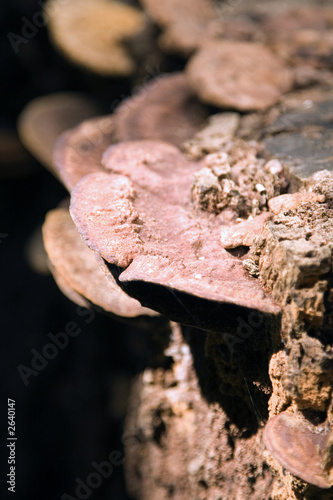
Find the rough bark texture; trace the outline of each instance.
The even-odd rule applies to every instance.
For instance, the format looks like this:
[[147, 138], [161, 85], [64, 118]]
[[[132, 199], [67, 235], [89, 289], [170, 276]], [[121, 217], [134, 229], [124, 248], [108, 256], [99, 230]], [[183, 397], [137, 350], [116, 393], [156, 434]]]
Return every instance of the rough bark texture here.
[[[195, 331], [188, 334], [188, 343], [184, 342], [180, 327], [174, 323], [171, 344], [164, 354], [170, 357], [170, 369], [145, 370], [133, 389], [130, 409], [125, 433], [127, 482], [131, 493], [134, 497], [147, 500], [186, 499], [237, 499], [241, 500], [251, 498], [259, 500], [269, 499], [274, 477], [262, 458], [263, 450], [261, 439], [262, 430], [247, 408], [240, 410], [239, 397], [222, 397], [212, 377], [205, 375], [204, 379], [206, 384], [209, 378], [209, 387], [201, 388], [199, 375], [203, 367], [205, 332]], [[228, 407], [228, 414], [223, 407]]]

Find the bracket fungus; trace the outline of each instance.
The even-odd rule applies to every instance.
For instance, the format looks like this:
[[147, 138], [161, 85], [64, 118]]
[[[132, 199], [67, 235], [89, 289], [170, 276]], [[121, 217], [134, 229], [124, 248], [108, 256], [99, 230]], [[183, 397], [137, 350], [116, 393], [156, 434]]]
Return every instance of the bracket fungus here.
[[186, 69], [189, 83], [193, 90], [203, 102], [222, 108], [231, 108], [243, 111], [258, 110], [264, 109], [275, 104], [283, 94], [291, 90], [293, 83], [293, 76], [291, 71], [281, 59], [265, 46], [258, 43], [223, 40], [212, 40], [203, 45], [190, 60]]
[[333, 433], [329, 426], [321, 425], [315, 426], [300, 415], [287, 412], [283, 412], [274, 417], [267, 423], [263, 433], [263, 440], [266, 447], [275, 459], [286, 469], [298, 477], [311, 484], [323, 489], [327, 489], [333, 486]]
[[[48, 0], [49, 28], [55, 43], [72, 61], [92, 71], [111, 76], [133, 76], [132, 83], [140, 81], [135, 61], [154, 61], [140, 66], [145, 76], [161, 62], [171, 73], [156, 76], [117, 107], [112, 115], [90, 118], [79, 125], [65, 121], [62, 109], [49, 107], [38, 123], [37, 138], [44, 148], [44, 163], [52, 165], [71, 195], [70, 213], [66, 205], [48, 214], [44, 226], [44, 241], [54, 278], [67, 296], [80, 305], [154, 325], [152, 317], [159, 314], [182, 324], [184, 339], [180, 334], [180, 325], [171, 324], [173, 348], [163, 352], [163, 364], [156, 369], [155, 401], [137, 392], [136, 415], [147, 415], [148, 438], [130, 458], [140, 487], [140, 498], [166, 497], [164, 485], [174, 483], [173, 497], [217, 497], [294, 500], [314, 486], [327, 489], [333, 486], [331, 421], [333, 374], [332, 320], [333, 300], [333, 179], [332, 90], [323, 86], [323, 76], [332, 73], [331, 51], [332, 21], [323, 18], [323, 10], [303, 9], [302, 0], [287, 2], [250, 0], [233, 6], [208, 0], [140, 0], [147, 14], [159, 26], [159, 43], [165, 51], [191, 57], [184, 72], [177, 72], [181, 61], [149, 52], [149, 46], [157, 32], [152, 24], [147, 24], [142, 12], [108, 0], [74, 0], [57, 9], [56, 0]], [[318, 87], [288, 92], [301, 84], [300, 74], [314, 68], [312, 83], [319, 83]], [[152, 464], [149, 455], [160, 462], [148, 478]], [[187, 353], [182, 369], [176, 366], [181, 354]], [[53, 161], [50, 154], [55, 137], [67, 126], [55, 143]], [[159, 441], [159, 458], [149, 452]], [[192, 433], [194, 446], [188, 447], [187, 430]], [[262, 456], [262, 438], [271, 455]], [[175, 455], [181, 466], [173, 477]], [[209, 433], [211, 448], [201, 447]], [[157, 490], [148, 489], [154, 482], [164, 486]], [[167, 393], [174, 402], [164, 407]], [[169, 330], [170, 324], [158, 316], [158, 320]], [[270, 418], [263, 432], [260, 421]], [[52, 127], [52, 140], [43, 135]], [[179, 487], [179, 470], [185, 479]], [[142, 425], [138, 417], [134, 432]], [[325, 33], [323, 44], [320, 38], [321, 28]], [[120, 89], [110, 83], [112, 92]], [[144, 454], [148, 460], [138, 464]]]
[[179, 72], [160, 76], [151, 81], [141, 89], [139, 93], [122, 102], [115, 111], [115, 121], [117, 140], [122, 141], [131, 141], [144, 139], [161, 140], [179, 146], [186, 140], [191, 138], [203, 125], [208, 115], [208, 111], [195, 97], [187, 82], [184, 74]]
[[106, 148], [116, 141], [115, 134], [114, 120], [111, 114], [87, 120], [76, 127], [61, 134], [56, 142], [54, 150], [54, 164], [59, 177], [68, 190], [70, 191], [81, 178], [90, 173], [104, 171], [101, 162], [103, 153]]
[[52, 152], [57, 139], [65, 130], [73, 127], [83, 121], [99, 113], [100, 109], [94, 100], [78, 93], [65, 92], [52, 94], [37, 98], [30, 102], [23, 110], [19, 116], [17, 126], [20, 139], [27, 149], [46, 167], [53, 173], [57, 173], [54, 165]]
[[45, 249], [42, 233], [42, 229], [39, 224], [32, 233], [25, 247], [25, 257], [31, 269], [36, 273], [43, 275], [49, 275], [50, 273], [48, 258]]
[[[108, 262], [120, 285], [130, 295], [134, 296], [145, 306], [156, 310], [176, 320], [202, 327], [218, 328], [221, 313], [232, 316], [237, 305], [240, 311], [253, 308], [268, 314], [278, 315], [280, 309], [269, 296], [264, 293], [257, 281], [247, 275], [240, 260], [223, 249], [220, 243], [221, 217], [196, 209], [191, 200], [191, 187], [194, 175], [204, 165], [200, 162], [190, 162], [174, 146], [158, 141], [138, 141], [111, 146], [105, 153], [103, 159], [104, 166], [110, 173], [96, 173], [85, 177], [73, 188], [71, 200], [71, 215], [87, 245], [98, 253]], [[209, 308], [212, 314], [206, 314]]]
[[135, 71], [135, 62], [125, 44], [126, 39], [136, 35], [142, 31], [145, 25], [145, 19], [142, 12], [135, 8], [115, 1], [101, 0], [74, 0], [59, 4], [58, 0], [49, 0], [44, 7], [48, 20], [48, 28], [52, 39], [54, 43], [68, 59], [90, 71], [106, 76], [127, 77]]
[[179, 54], [184, 56], [188, 56], [202, 44], [203, 39], [221, 32], [218, 20], [217, 10], [212, 0], [192, 0], [191, 2], [180, 0], [170, 0], [166, 2], [162, 2], [158, 0], [140, 0], [140, 2], [149, 16], [162, 30], [159, 40], [160, 46], [168, 52]]
[[130, 141], [151, 138], [149, 139], [164, 140], [179, 147], [187, 139], [191, 137], [200, 129], [206, 118], [208, 113], [205, 107], [198, 102], [190, 90], [182, 73], [177, 73], [169, 75], [164, 75], [152, 81], [138, 94], [128, 99], [121, 104], [113, 115], [107, 115], [88, 120], [76, 127], [63, 133], [56, 142], [54, 153], [54, 164], [60, 178], [70, 192], [80, 178], [89, 173], [105, 171], [102, 161], [102, 155], [108, 146], [119, 141]]
[[107, 312], [110, 312], [118, 316], [131, 317], [142, 315], [156, 315], [153, 311], [143, 308], [136, 300], [129, 297], [118, 287], [111, 275], [106, 276], [99, 266], [93, 251], [90, 250], [82, 240], [70, 216], [68, 209], [59, 208], [48, 213], [43, 228], [43, 237], [46, 250], [51, 263], [51, 270], [55, 275], [56, 281], [59, 281], [61, 286], [66, 289], [66, 295], [70, 295], [71, 300], [74, 296], [79, 296], [81, 305], [82, 300], [88, 304], [92, 304]]
[[52, 275], [55, 282], [62, 293], [71, 301], [75, 304], [79, 306], [87, 309], [91, 309], [91, 303], [84, 297], [74, 289], [64, 276], [59, 273], [56, 268], [52, 265], [50, 260], [48, 260], [48, 268]]

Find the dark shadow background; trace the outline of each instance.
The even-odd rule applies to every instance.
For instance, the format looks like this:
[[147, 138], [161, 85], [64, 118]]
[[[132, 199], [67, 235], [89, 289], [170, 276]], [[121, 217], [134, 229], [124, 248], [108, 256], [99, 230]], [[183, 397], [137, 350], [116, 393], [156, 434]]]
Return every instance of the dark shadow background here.
[[[0, 497], [21, 500], [59, 500], [65, 492], [75, 498], [76, 477], [84, 482], [93, 469], [92, 462], [106, 461], [110, 453], [115, 450], [123, 457], [121, 438], [126, 401], [131, 378], [144, 367], [149, 356], [149, 347], [145, 333], [131, 326], [97, 314], [93, 321], [87, 323], [87, 317], [78, 315], [77, 306], [64, 297], [55, 284], [52, 277], [39, 275], [31, 270], [25, 256], [27, 243], [34, 229], [43, 222], [46, 212], [54, 208], [67, 194], [60, 184], [28, 154], [26, 161], [26, 172], [18, 176], [3, 174], [7, 158], [0, 156], [0, 233], [8, 236], [0, 238], [1, 294], [0, 301], [1, 355], [0, 359], [1, 379], [1, 490]], [[7, 37], [9, 32], [21, 35], [24, 16], [29, 20], [39, 11], [41, 2], [33, 0], [0, 0], [0, 131], [14, 132], [18, 114], [31, 99], [49, 93], [65, 90], [83, 91], [98, 99], [107, 114], [120, 95], [129, 93], [130, 82], [109, 80], [96, 77], [71, 66], [54, 50], [48, 40], [46, 28], [40, 28], [27, 44], [20, 44], [18, 55], [14, 51]], [[17, 370], [19, 363], [30, 367], [32, 356], [31, 349], [41, 350], [49, 341], [47, 334], [61, 332], [69, 321], [77, 322], [81, 330], [80, 335], [70, 339], [69, 345], [48, 363], [47, 367], [35, 376], [30, 376], [26, 387]], [[16, 401], [16, 495], [7, 491], [6, 475], [9, 471], [7, 441], [7, 397]], [[122, 467], [117, 465], [111, 475], [88, 498], [101, 500], [127, 500]], [[0, 133], [0, 141], [4, 141], [4, 135]]]

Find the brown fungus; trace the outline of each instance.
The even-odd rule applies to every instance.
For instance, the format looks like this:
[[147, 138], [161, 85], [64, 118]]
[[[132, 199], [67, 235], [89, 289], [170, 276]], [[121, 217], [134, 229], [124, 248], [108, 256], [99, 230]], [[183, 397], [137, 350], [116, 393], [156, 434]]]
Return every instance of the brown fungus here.
[[49, 260], [48, 266], [57, 285], [60, 290], [66, 297], [77, 305], [84, 308], [89, 309], [91, 308], [91, 303], [84, 297], [72, 288], [71, 284], [67, 281], [65, 276], [61, 275]]
[[182, 144], [188, 138], [193, 136], [202, 125], [208, 114], [205, 108], [194, 97], [181, 73], [161, 77], [145, 86], [139, 94], [123, 102], [118, 108], [114, 115], [107, 115], [88, 120], [76, 127], [63, 133], [56, 142], [54, 153], [54, 164], [60, 178], [69, 191], [73, 188], [80, 178], [89, 173], [105, 171], [101, 161], [103, 152], [112, 144], [118, 141], [125, 141], [141, 139], [156, 139], [165, 140], [178, 146]]
[[191, 2], [182, 0], [170, 0], [166, 2], [162, 2], [158, 0], [139, 0], [150, 18], [163, 30], [159, 40], [161, 48], [169, 52], [179, 54], [187, 57], [202, 44], [203, 40], [210, 37], [221, 33], [222, 28], [219, 21], [217, 11], [212, 0], [192, 0]]
[[53, 158], [53, 150], [56, 140], [65, 130], [73, 127], [83, 121], [99, 113], [100, 109], [96, 102], [86, 96], [76, 93], [65, 92], [67, 93], [56, 93], [37, 98], [30, 102], [23, 110], [19, 116], [17, 126], [20, 139], [29, 152], [54, 174], [56, 174]]
[[82, 300], [95, 305], [118, 316], [131, 317], [142, 315], [156, 315], [153, 311], [141, 307], [138, 302], [125, 294], [117, 285], [111, 275], [106, 276], [100, 268], [93, 252], [85, 245], [76, 228], [67, 209], [60, 208], [49, 212], [43, 227], [44, 244], [51, 263], [51, 270], [55, 275], [56, 282], [60, 281], [61, 288], [65, 288], [66, 294], [72, 299], [80, 296]]
[[71, 212], [73, 219], [86, 243], [107, 261], [110, 269], [126, 292], [135, 297], [144, 305], [155, 309], [171, 318], [199, 326], [215, 329], [220, 327], [221, 314], [235, 318], [235, 311], [244, 312], [248, 309], [255, 309], [270, 314], [278, 314], [280, 310], [268, 295], [264, 293], [256, 280], [248, 276], [243, 268], [242, 261], [223, 249], [220, 242], [221, 219], [217, 216], [194, 209], [191, 198], [191, 186], [194, 174], [202, 167], [202, 163], [190, 162], [175, 147], [162, 142], [141, 141], [111, 146], [104, 155], [104, 165], [111, 174], [92, 174], [82, 179], [72, 191]]
[[189, 86], [183, 73], [173, 73], [157, 77], [142, 88], [139, 93], [122, 102], [115, 112], [115, 121], [117, 140], [122, 141], [131, 141], [144, 139], [157, 140], [162, 140], [178, 146], [191, 137], [202, 127], [208, 115], [206, 108], [197, 100]]
[[264, 109], [275, 104], [283, 94], [291, 90], [293, 83], [292, 73], [281, 59], [266, 47], [257, 43], [221, 40], [207, 42], [191, 59], [186, 68], [189, 83], [193, 90], [203, 102], [222, 108], [234, 108], [242, 111], [259, 110]]
[[48, 27], [52, 40], [68, 59], [90, 71], [106, 76], [116, 76], [123, 77], [131, 75], [135, 71], [136, 65], [125, 45], [125, 40], [137, 34], [144, 28], [145, 22], [143, 14], [137, 9], [115, 1], [99, 0], [72, 0], [63, 4], [56, 0], [49, 0], [45, 5], [45, 10], [48, 20]]
[[31, 269], [36, 273], [43, 275], [49, 275], [50, 273], [48, 258], [45, 250], [42, 233], [42, 227], [40, 226], [36, 227], [30, 236], [28, 241], [25, 247], [25, 257]]
[[87, 120], [76, 127], [63, 133], [58, 139], [55, 145], [54, 152], [54, 165], [61, 180], [68, 190], [70, 191], [81, 178], [90, 173], [104, 171], [101, 162], [103, 153], [108, 146], [115, 142], [115, 130], [113, 116], [107, 115]]
[[300, 415], [286, 412], [283, 412], [274, 417], [267, 423], [263, 433], [263, 440], [266, 447], [272, 455], [282, 466], [293, 474], [307, 482], [320, 488], [327, 489], [333, 486], [333, 436], [331, 428], [324, 425], [314, 426]]

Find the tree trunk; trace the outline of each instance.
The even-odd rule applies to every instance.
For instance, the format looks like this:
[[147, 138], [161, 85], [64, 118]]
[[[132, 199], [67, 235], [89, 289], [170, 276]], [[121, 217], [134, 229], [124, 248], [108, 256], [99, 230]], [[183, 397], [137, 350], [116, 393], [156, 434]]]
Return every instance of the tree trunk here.
[[[125, 464], [128, 487], [134, 498], [147, 500], [230, 499], [269, 499], [273, 481], [273, 474], [263, 459], [262, 427], [256, 416], [257, 409], [254, 405], [251, 412], [247, 405], [243, 405], [239, 396], [221, 396], [208, 362], [204, 362], [204, 349], [210, 335], [198, 330], [184, 332], [188, 342], [184, 341], [180, 326], [173, 324], [170, 346], [164, 353], [171, 358], [170, 369], [146, 369], [136, 382], [133, 389], [124, 437], [126, 456]], [[206, 387], [201, 386], [200, 379], [204, 379]]]

